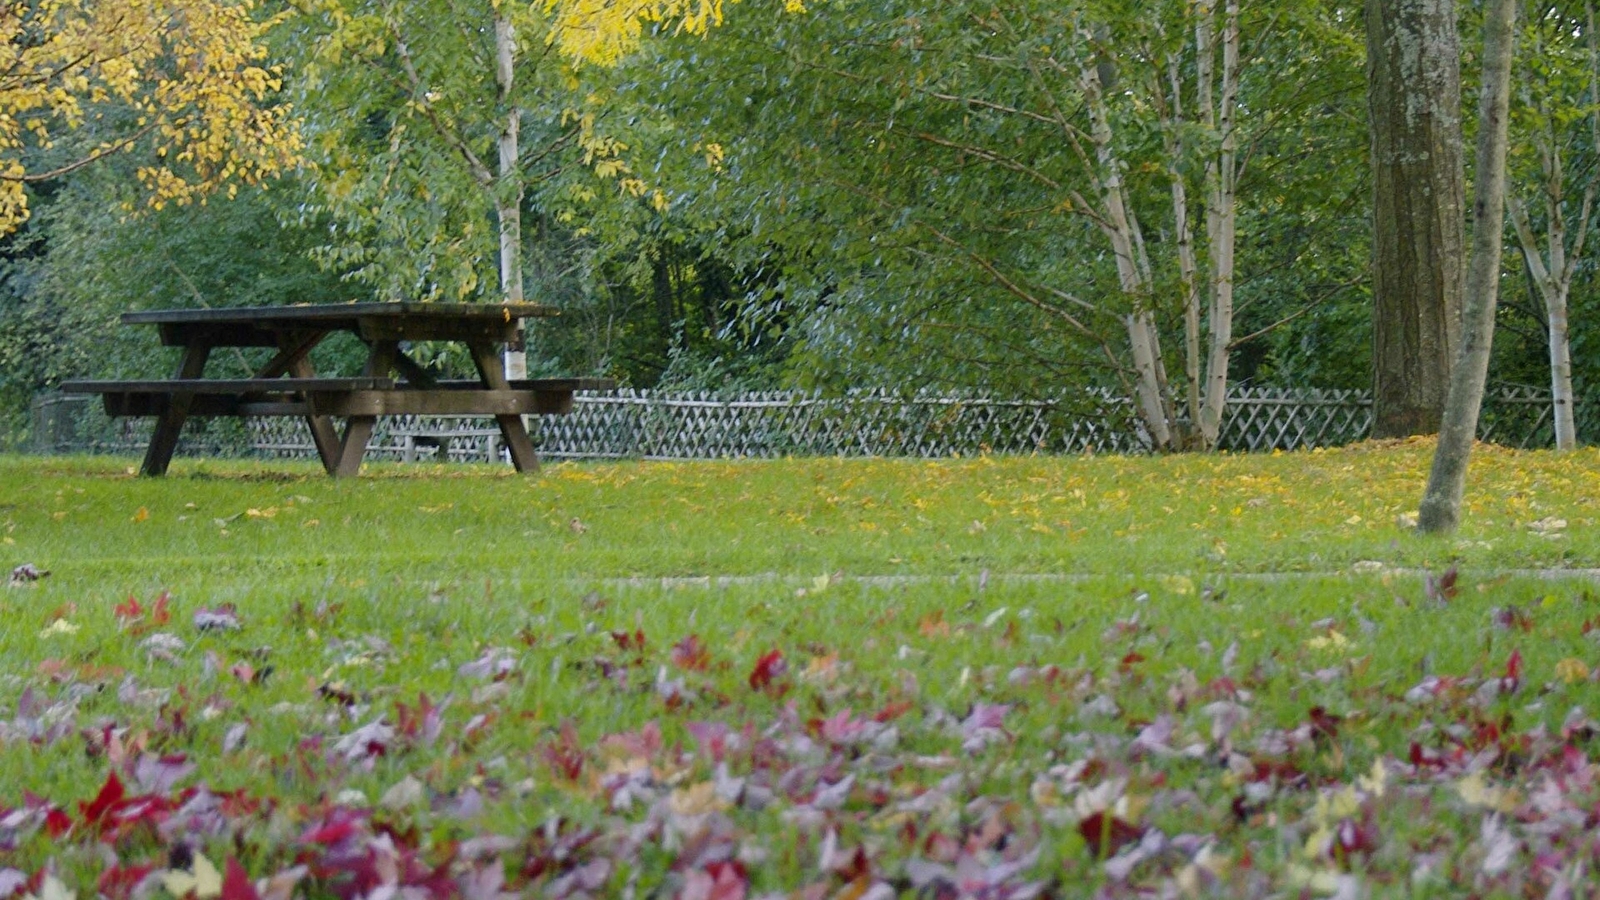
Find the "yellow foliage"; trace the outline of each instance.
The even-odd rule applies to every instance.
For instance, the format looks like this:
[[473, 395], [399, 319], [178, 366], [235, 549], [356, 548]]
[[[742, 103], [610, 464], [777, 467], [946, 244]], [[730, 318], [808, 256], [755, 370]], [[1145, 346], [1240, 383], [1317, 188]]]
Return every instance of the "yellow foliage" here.
[[646, 23], [675, 23], [676, 30], [702, 35], [708, 28], [721, 24], [723, 17], [723, 0], [638, 0], [634, 3], [615, 0], [543, 0], [545, 11], [553, 17], [550, 39], [564, 55], [575, 61], [607, 66], [613, 65], [638, 46]]
[[[50, 179], [103, 156], [146, 144], [154, 145], [155, 160], [137, 171], [153, 206], [189, 202], [228, 185], [261, 182], [297, 163], [301, 144], [289, 107], [274, 100], [282, 82], [279, 69], [267, 63], [263, 35], [277, 20], [255, 16], [252, 0], [40, 0], [30, 4], [0, 3], [0, 234], [14, 229], [29, 216], [25, 184]], [[133, 123], [127, 130], [81, 152], [76, 161], [53, 171], [29, 170], [30, 152], [52, 146], [64, 135], [99, 117], [99, 104], [119, 105]]]

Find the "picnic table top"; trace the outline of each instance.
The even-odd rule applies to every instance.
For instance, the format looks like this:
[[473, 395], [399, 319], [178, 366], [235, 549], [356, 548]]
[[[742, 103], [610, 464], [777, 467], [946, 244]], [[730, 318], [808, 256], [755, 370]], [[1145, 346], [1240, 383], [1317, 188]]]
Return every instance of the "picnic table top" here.
[[310, 304], [289, 306], [151, 310], [124, 313], [120, 320], [125, 324], [193, 325], [313, 325], [336, 329], [353, 327], [362, 320], [452, 321], [507, 322], [527, 318], [553, 317], [560, 313], [557, 308], [541, 304], [444, 303], [404, 301], [400, 302], [366, 302], [335, 304]]

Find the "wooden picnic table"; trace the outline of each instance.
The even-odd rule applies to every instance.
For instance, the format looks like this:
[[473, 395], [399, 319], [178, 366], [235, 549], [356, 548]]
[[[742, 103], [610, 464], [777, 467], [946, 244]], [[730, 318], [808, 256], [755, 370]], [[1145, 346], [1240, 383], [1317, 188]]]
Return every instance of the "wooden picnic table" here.
[[[494, 416], [517, 471], [535, 472], [539, 462], [521, 416], [569, 412], [574, 390], [608, 390], [616, 385], [609, 379], [575, 378], [507, 381], [500, 352], [519, 337], [519, 320], [557, 315], [555, 308], [537, 304], [474, 304], [398, 302], [128, 312], [121, 317], [124, 324], [157, 326], [163, 344], [183, 350], [176, 372], [171, 379], [116, 381], [66, 381], [60, 388], [67, 393], [100, 393], [110, 416], [155, 416], [156, 424], [140, 473], [153, 476], [166, 473], [184, 422], [191, 416], [291, 416], [305, 418], [326, 471], [335, 477], [356, 475], [378, 416], [406, 414]], [[439, 380], [406, 354], [404, 345], [415, 340], [464, 343], [477, 368], [477, 380]], [[353, 378], [318, 377], [308, 354], [330, 334], [354, 333], [369, 349], [362, 376]], [[267, 347], [277, 352], [248, 379], [206, 379], [204, 370], [213, 350], [220, 347]], [[332, 417], [345, 418], [343, 433], [337, 431]]]

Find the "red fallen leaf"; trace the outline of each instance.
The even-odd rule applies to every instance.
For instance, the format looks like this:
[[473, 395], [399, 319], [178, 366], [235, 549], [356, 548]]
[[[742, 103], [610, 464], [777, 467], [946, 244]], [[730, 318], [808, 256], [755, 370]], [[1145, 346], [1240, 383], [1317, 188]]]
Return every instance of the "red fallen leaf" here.
[[105, 824], [108, 813], [125, 799], [126, 795], [125, 787], [114, 770], [108, 774], [108, 778], [94, 799], [87, 803], [79, 802], [80, 812], [85, 824], [93, 826], [101, 826]]
[[1102, 811], [1091, 814], [1078, 822], [1077, 830], [1086, 842], [1091, 853], [1102, 860], [1114, 855], [1123, 847], [1140, 840], [1147, 830]]
[[1436, 578], [1430, 575], [1425, 579], [1425, 590], [1428, 598], [1442, 604], [1454, 599], [1459, 594], [1459, 588], [1457, 584], [1458, 574], [1457, 568], [1453, 566], [1444, 573]]
[[126, 624], [141, 617], [145, 611], [134, 596], [130, 595], [126, 602], [115, 605], [113, 610], [115, 618], [119, 620], [119, 624]]
[[230, 856], [227, 861], [221, 885], [220, 900], [262, 900], [259, 894], [236, 858]]
[[1530, 615], [1522, 608], [1515, 605], [1509, 605], [1504, 607], [1498, 607], [1493, 610], [1491, 618], [1494, 625], [1503, 630], [1519, 630], [1527, 633], [1532, 630], [1534, 624]]
[[102, 872], [97, 882], [98, 893], [109, 900], [126, 900], [132, 896], [135, 887], [157, 869], [154, 864], [126, 866], [114, 865]]
[[365, 816], [360, 812], [339, 807], [330, 810], [323, 820], [305, 831], [299, 838], [301, 843], [329, 846], [335, 845], [355, 836], [363, 830], [362, 822]]
[[1133, 667], [1138, 664], [1146, 661], [1146, 657], [1136, 651], [1124, 655], [1119, 662], [1119, 671], [1125, 674], [1132, 671]]
[[1516, 685], [1520, 682], [1523, 672], [1523, 660], [1520, 650], [1514, 649], [1507, 661], [1503, 678], [1503, 682], [1508, 683], [1509, 690], [1514, 690]]
[[419, 741], [425, 744], [431, 744], [442, 731], [442, 710], [433, 704], [425, 693], [419, 693], [418, 705], [415, 709], [402, 702], [396, 702], [396, 729], [397, 733], [411, 740]]
[[1378, 850], [1380, 835], [1377, 825], [1369, 813], [1360, 823], [1348, 817], [1341, 820], [1335, 828], [1335, 839], [1329, 851], [1336, 861], [1348, 865], [1349, 858], [1355, 855], [1370, 855]]
[[646, 639], [642, 629], [636, 629], [633, 633], [614, 631], [610, 632], [611, 637], [621, 650], [625, 652], [632, 652], [643, 655], [646, 644]]
[[585, 760], [584, 751], [573, 724], [569, 719], [562, 723], [559, 737], [542, 748], [541, 755], [555, 774], [569, 781], [576, 781], [581, 775]]
[[773, 684], [774, 680], [781, 677], [787, 671], [787, 664], [780, 650], [774, 649], [760, 657], [748, 677], [748, 684], [752, 690], [762, 691], [766, 690]]
[[671, 652], [670, 657], [674, 665], [681, 669], [692, 671], [705, 671], [709, 668], [710, 658], [707, 648], [697, 635], [692, 634], [675, 644]]
[[873, 721], [880, 723], [886, 723], [898, 718], [913, 708], [913, 702], [906, 700], [890, 702], [873, 715]]
[[167, 624], [170, 620], [170, 611], [169, 607], [170, 593], [164, 590], [155, 600], [149, 614], [149, 625], [156, 626]]
[[708, 889], [703, 896], [708, 900], [744, 900], [747, 894], [749, 883], [748, 875], [743, 865], [737, 860], [725, 860], [708, 863], [703, 870], [704, 874], [710, 881], [710, 885], [700, 885]]
[[60, 838], [71, 830], [73, 824], [71, 818], [59, 808], [53, 807], [46, 813], [45, 822], [45, 829], [51, 838]]
[[1329, 741], [1337, 738], [1342, 717], [1327, 712], [1325, 708], [1319, 705], [1310, 709], [1309, 716], [1313, 740], [1318, 742]]

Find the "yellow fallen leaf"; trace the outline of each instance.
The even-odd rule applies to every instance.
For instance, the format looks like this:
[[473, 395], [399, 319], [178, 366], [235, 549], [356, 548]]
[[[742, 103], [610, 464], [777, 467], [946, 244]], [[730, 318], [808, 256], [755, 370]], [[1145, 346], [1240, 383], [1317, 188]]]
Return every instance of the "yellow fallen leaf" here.
[[220, 896], [222, 892], [222, 875], [203, 855], [196, 854], [194, 858], [193, 873], [182, 870], [170, 870], [162, 875], [162, 885], [173, 897], [183, 897], [191, 893], [201, 900]]
[[715, 782], [707, 781], [686, 788], [673, 791], [669, 799], [670, 808], [675, 814], [683, 816], [693, 816], [723, 810], [729, 805], [716, 791]]
[[1457, 792], [1466, 803], [1502, 813], [1509, 813], [1514, 810], [1520, 799], [1516, 791], [1504, 787], [1488, 785], [1481, 770], [1472, 773], [1457, 783]]
[[147, 521], [150, 517], [149, 511], [145, 506], [140, 506], [131, 518], [131, 522], [140, 523]]
[[1590, 667], [1582, 661], [1575, 658], [1564, 658], [1555, 665], [1555, 673], [1565, 684], [1573, 684], [1587, 680], [1591, 673]]

